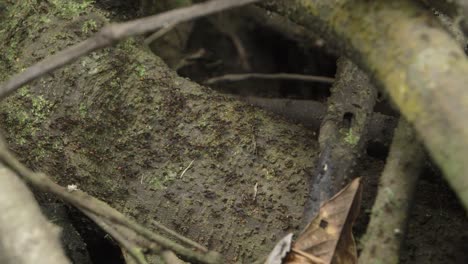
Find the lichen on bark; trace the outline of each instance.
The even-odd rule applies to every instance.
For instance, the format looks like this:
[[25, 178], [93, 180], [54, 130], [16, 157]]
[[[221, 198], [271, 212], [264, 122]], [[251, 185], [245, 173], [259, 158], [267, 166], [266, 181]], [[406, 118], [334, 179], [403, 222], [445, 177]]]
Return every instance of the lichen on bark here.
[[[77, 184], [79, 188], [106, 201], [143, 224], [155, 219], [214, 250], [224, 253], [228, 263], [235, 260], [247, 263], [267, 253], [278, 238], [289, 232], [298, 230], [306, 191], [306, 176], [316, 155], [317, 145], [310, 132], [258, 109], [225, 97], [178, 76], [159, 59], [146, 51], [133, 40], [127, 40], [114, 47], [95, 52], [21, 89], [0, 104], [0, 119], [7, 139], [11, 147], [23, 161], [35, 170], [46, 172], [62, 185]], [[83, 22], [92, 19], [98, 27], [107, 22], [105, 13], [90, 5], [78, 10], [79, 15], [70, 17], [61, 15], [68, 6], [58, 1], [19, 1], [10, 6], [7, 15], [9, 19], [1, 21], [0, 48], [11, 51], [11, 57], [1, 56], [0, 76], [4, 79], [50, 54], [91, 35], [93, 31], [83, 31]]]
[[327, 1], [292, 0], [292, 1], [274, 0], [261, 4], [266, 8], [286, 16], [297, 23], [315, 30], [325, 38], [330, 45], [334, 45], [341, 53], [350, 57], [363, 69], [367, 71], [378, 85], [383, 88], [408, 121], [413, 125], [433, 158], [443, 171], [447, 180], [467, 209], [468, 207], [468, 166], [464, 159], [468, 154], [468, 124], [465, 120], [468, 113], [468, 90], [464, 88], [468, 80], [468, 61], [461, 47], [443, 28], [431, 12], [413, 1], [406, 0], [388, 1], [383, 0], [373, 1], [351, 1], [347, 0]]

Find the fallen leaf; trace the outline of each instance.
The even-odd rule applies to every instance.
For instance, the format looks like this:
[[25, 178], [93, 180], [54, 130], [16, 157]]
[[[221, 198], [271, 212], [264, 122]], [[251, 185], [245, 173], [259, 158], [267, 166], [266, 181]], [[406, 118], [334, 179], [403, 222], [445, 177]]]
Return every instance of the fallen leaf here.
[[354, 239], [352, 233], [352, 226], [359, 213], [361, 195], [360, 180], [358, 177], [333, 197], [322, 205], [317, 216], [311, 221], [304, 231], [295, 242], [284, 263], [287, 264], [331, 264], [352, 264], [357, 263], [357, 252]]
[[272, 251], [269, 255], [265, 264], [282, 264], [282, 261], [286, 255], [290, 252], [292, 243], [292, 239], [293, 235], [294, 234], [290, 233], [280, 240], [275, 246]]

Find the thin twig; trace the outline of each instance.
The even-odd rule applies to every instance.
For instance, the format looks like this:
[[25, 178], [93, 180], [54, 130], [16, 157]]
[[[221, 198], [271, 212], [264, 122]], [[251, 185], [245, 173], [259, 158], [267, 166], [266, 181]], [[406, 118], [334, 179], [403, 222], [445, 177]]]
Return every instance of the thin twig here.
[[181, 235], [174, 231], [168, 228], [159, 222], [155, 220], [153, 220], [152, 223], [155, 227], [161, 231], [162, 231], [188, 245], [201, 251], [202, 252], [208, 252], [209, 250], [205, 247], [194, 241]]
[[184, 175], [188, 170], [188, 168], [189, 170], [195, 160], [192, 160], [188, 166], [184, 169], [179, 177], [180, 178], [182, 178]]
[[198, 50], [191, 54], [190, 54], [182, 59], [174, 68], [175, 71], [179, 71], [181, 68], [185, 67], [194, 63], [194, 61], [202, 58], [206, 56], [206, 52], [207, 53], [205, 49], [202, 48]]
[[167, 25], [160, 29], [155, 32], [148, 37], [144, 40], [145, 45], [149, 46], [150, 44], [164, 35], [173, 29], [178, 24], [167, 24]]
[[118, 41], [129, 37], [152, 32], [168, 25], [174, 25], [225, 10], [261, 1], [259, 0], [239, 0], [235, 1], [229, 0], [213, 0], [207, 2], [173, 10], [156, 15], [142, 18], [122, 23], [111, 24], [104, 27], [92, 37], [59, 52], [44, 59], [23, 71], [15, 75], [5, 82], [0, 87], [0, 99], [2, 99], [20, 87], [44, 75], [72, 62], [81, 57], [94, 51], [111, 45]]
[[100, 217], [85, 210], [81, 211], [91, 219], [100, 227], [119, 243], [128, 253], [136, 262], [138, 264], [146, 264], [148, 263], [145, 258], [144, 254], [142, 253], [140, 248], [132, 242], [123, 236], [120, 232], [110, 225]]
[[232, 19], [229, 15], [217, 14], [219, 15], [213, 16], [208, 19], [215, 28], [221, 33], [227, 36], [231, 41], [236, 51], [239, 58], [240, 63], [242, 67], [245, 71], [251, 71], [251, 65], [249, 61], [249, 55], [241, 39], [238, 34], [239, 26], [237, 26], [237, 23], [232, 23]]
[[2, 137], [0, 137], [0, 161], [6, 166], [19, 175], [21, 178], [37, 188], [43, 191], [52, 193], [81, 210], [86, 210], [96, 215], [115, 223], [123, 226], [133, 231], [143, 237], [160, 245], [163, 249], [167, 249], [175, 252], [185, 260], [204, 263], [220, 263], [221, 258], [218, 253], [211, 251], [205, 254], [188, 249], [178, 244], [171, 240], [156, 234], [139, 224], [128, 219], [121, 213], [102, 201], [81, 191], [68, 192], [67, 189], [53, 182], [49, 177], [42, 173], [36, 173], [32, 171], [19, 162], [15, 156], [9, 151]]
[[249, 56], [247, 51], [242, 42], [242, 41], [238, 35], [233, 32], [228, 34], [228, 35], [232, 42], [238, 54], [241, 65], [242, 66], [244, 70], [251, 70], [251, 66], [249, 60]]
[[255, 5], [251, 5], [243, 9], [242, 13], [262, 26], [270, 29], [280, 34], [288, 39], [292, 40], [305, 47], [322, 47], [330, 53], [334, 53], [330, 46], [331, 45], [326, 46], [324, 41], [315, 31], [309, 30], [302, 26], [298, 24], [293, 22], [285, 16], [278, 15], [277, 13], [268, 11]]
[[422, 146], [418, 140], [417, 135], [413, 129], [404, 118], [400, 118], [399, 122], [385, 167], [379, 182], [379, 189], [372, 210], [371, 218], [365, 235], [362, 239], [363, 245], [363, 249], [359, 258], [359, 263], [371, 263], [378, 259], [381, 264], [399, 263], [399, 257], [403, 240], [405, 238], [406, 228], [410, 210], [417, 182], [423, 163], [424, 155], [424, 151]]
[[254, 188], [253, 201], [256, 201], [256, 199], [258, 192], [258, 183], [259, 182], [255, 183]]
[[248, 73], [246, 74], [229, 74], [217, 77], [211, 78], [205, 81], [206, 84], [214, 84], [219, 82], [223, 82], [230, 81], [230, 82], [237, 81], [241, 81], [249, 79], [258, 79], [279, 80], [290, 80], [312, 82], [317, 82], [330, 83], [330, 84], [334, 82], [334, 78], [320, 76], [306, 75], [302, 74], [280, 73], [269, 74], [259, 73]]

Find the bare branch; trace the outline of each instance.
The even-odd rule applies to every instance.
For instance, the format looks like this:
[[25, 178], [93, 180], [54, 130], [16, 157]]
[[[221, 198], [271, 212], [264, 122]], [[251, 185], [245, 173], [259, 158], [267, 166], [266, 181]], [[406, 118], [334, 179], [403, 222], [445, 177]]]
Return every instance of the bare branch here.
[[441, 168], [446, 178], [466, 209], [468, 209], [468, 164], [466, 160], [468, 153], [468, 124], [466, 120], [468, 113], [468, 91], [465, 86], [468, 81], [468, 59], [459, 45], [440, 25], [432, 13], [414, 1], [406, 0], [383, 1], [385, 0], [363, 1], [340, 0], [338, 5], [335, 1], [318, 0], [314, 1], [290, 0], [291, 1], [271, 0], [262, 5], [267, 8], [287, 16], [297, 23], [316, 31], [345, 55], [354, 60], [358, 66], [367, 71], [380, 86], [384, 88], [402, 114], [415, 128], [433, 158]]
[[138, 264], [146, 264], [148, 263], [145, 258], [139, 247], [134, 243], [127, 238], [123, 236], [120, 232], [110, 225], [102, 218], [94, 214], [87, 211], [82, 211], [100, 227], [117, 241], [127, 252], [134, 260]]
[[103, 28], [93, 37], [74, 45], [46, 58], [12, 77], [0, 86], [0, 99], [2, 99], [20, 87], [44, 75], [72, 62], [81, 57], [94, 51], [111, 45], [118, 41], [129, 37], [151, 32], [169, 25], [174, 25], [225, 10], [261, 1], [259, 0], [240, 0], [236, 1], [226, 0], [214, 0], [194, 5], [184, 8], [182, 8], [160, 14], [122, 23], [108, 25]]
[[334, 79], [329, 77], [318, 76], [306, 75], [302, 74], [280, 73], [269, 74], [259, 73], [248, 73], [246, 74], [227, 74], [222, 76], [211, 78], [205, 81], [206, 84], [214, 84], [219, 82], [232, 81], [241, 81], [249, 79], [257, 79], [278, 80], [289, 80], [310, 82], [314, 82], [333, 83]]
[[423, 159], [423, 150], [421, 145], [418, 141], [415, 133], [409, 124], [402, 117], [395, 132], [395, 136], [385, 168], [380, 180], [379, 189], [375, 203], [372, 209], [371, 219], [364, 240], [364, 248], [361, 254], [359, 261], [363, 263], [373, 263], [378, 259], [380, 263], [398, 263], [399, 256], [402, 240], [404, 237], [409, 210], [420, 171]]
[[155, 220], [153, 220], [152, 223], [156, 228], [177, 239], [189, 246], [190, 246], [199, 250], [202, 252], [208, 252], [209, 250], [205, 247], [192, 240], [191, 240], [168, 228], [162, 224]]

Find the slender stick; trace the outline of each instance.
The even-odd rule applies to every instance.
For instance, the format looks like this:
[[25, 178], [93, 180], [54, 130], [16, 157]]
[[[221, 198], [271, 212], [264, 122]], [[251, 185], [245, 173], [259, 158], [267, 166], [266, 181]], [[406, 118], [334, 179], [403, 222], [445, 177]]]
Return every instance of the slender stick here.
[[375, 263], [378, 259], [378, 262], [384, 264], [399, 263], [399, 255], [402, 241], [405, 236], [406, 227], [410, 205], [414, 196], [414, 192], [424, 156], [422, 147], [415, 133], [409, 124], [402, 117], [395, 132], [395, 135], [387, 161], [386, 165], [380, 180], [379, 188], [375, 203], [372, 209], [371, 219], [364, 237], [364, 247], [359, 260], [360, 263]]
[[82, 212], [91, 219], [100, 227], [118, 242], [128, 253], [135, 261], [138, 264], [148, 264], [143, 253], [142, 253], [140, 248], [128, 239], [121, 234], [118, 230], [111, 226], [104, 220], [100, 217], [94, 214], [87, 211]]
[[81, 210], [86, 210], [96, 215], [115, 223], [123, 226], [133, 231], [143, 237], [158, 244], [164, 249], [168, 249], [175, 252], [185, 260], [203, 263], [221, 263], [221, 257], [217, 252], [200, 253], [184, 247], [167, 238], [156, 234], [139, 224], [128, 219], [121, 213], [102, 201], [79, 190], [71, 192], [52, 181], [49, 177], [42, 173], [35, 173], [18, 161], [16, 157], [8, 150], [3, 138], [0, 137], [0, 161], [16, 173], [23, 179], [40, 190], [52, 193]]
[[249, 79], [258, 79], [279, 80], [290, 80], [312, 82], [317, 82], [330, 83], [330, 84], [334, 82], [334, 78], [320, 76], [306, 75], [301, 74], [281, 73], [268, 74], [258, 73], [249, 73], [245, 74], [229, 74], [217, 77], [211, 78], [205, 81], [206, 84], [213, 84], [221, 82], [230, 81], [230, 82], [237, 81], [241, 81]]
[[202, 252], [208, 252], [208, 249], [194, 241], [187, 238], [168, 228], [157, 221], [153, 219], [152, 223], [156, 228], [176, 238], [182, 242], [199, 250]]
[[174, 29], [177, 24], [167, 24], [167, 25], [157, 31], [156, 31], [144, 40], [145, 45], [149, 45], [153, 42], [161, 37], [166, 34], [173, 29]]
[[225, 10], [261, 1], [259, 0], [239, 0], [235, 1], [229, 0], [213, 0], [207, 2], [173, 10], [156, 15], [142, 18], [122, 23], [111, 24], [104, 27], [92, 37], [84, 41], [67, 48], [53, 55], [49, 56], [21, 72], [16, 74], [7, 81], [0, 85], [0, 99], [4, 98], [17, 89], [26, 84], [42, 76], [74, 61], [79, 58], [96, 50], [102, 48], [109, 46], [120, 40], [133, 36], [152, 32], [158, 29], [194, 19]]

